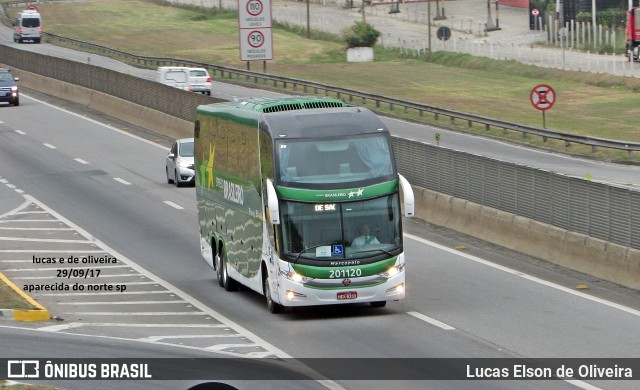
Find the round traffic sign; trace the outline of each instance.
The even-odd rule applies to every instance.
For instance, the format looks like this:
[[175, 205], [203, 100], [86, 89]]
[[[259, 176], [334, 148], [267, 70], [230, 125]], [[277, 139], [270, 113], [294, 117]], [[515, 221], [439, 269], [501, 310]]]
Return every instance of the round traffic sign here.
[[540, 12], [538, 8], [533, 8], [531, 11], [532, 15], [534, 16], [538, 16]]
[[251, 0], [247, 3], [246, 8], [247, 12], [252, 16], [257, 16], [261, 14], [264, 8], [263, 3], [259, 0]]
[[533, 88], [530, 94], [530, 100], [533, 107], [539, 110], [544, 111], [552, 108], [556, 100], [556, 94], [552, 87], [548, 85], [544, 84], [539, 84]]
[[448, 40], [451, 36], [451, 31], [448, 27], [444, 26], [442, 26], [438, 28], [437, 32], [437, 36], [440, 40], [444, 41]]
[[254, 48], [258, 48], [264, 44], [265, 38], [262, 32], [257, 30], [250, 32], [247, 38], [247, 40], [250, 46]]

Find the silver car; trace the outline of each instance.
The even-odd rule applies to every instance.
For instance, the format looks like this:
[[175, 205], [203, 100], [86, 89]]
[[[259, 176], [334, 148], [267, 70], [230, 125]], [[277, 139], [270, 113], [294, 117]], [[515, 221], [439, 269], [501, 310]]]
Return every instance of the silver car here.
[[166, 159], [166, 172], [167, 182], [170, 184], [175, 183], [177, 187], [184, 184], [195, 185], [194, 157], [194, 138], [186, 138], [184, 139], [179, 139], [175, 141]]

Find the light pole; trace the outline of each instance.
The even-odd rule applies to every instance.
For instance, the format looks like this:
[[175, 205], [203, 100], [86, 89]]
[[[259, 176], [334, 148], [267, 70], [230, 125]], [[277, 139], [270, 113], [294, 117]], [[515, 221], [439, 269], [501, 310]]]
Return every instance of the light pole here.
[[431, 1], [429, 0], [427, 1], [428, 7], [427, 15], [428, 25], [428, 58], [431, 58]]

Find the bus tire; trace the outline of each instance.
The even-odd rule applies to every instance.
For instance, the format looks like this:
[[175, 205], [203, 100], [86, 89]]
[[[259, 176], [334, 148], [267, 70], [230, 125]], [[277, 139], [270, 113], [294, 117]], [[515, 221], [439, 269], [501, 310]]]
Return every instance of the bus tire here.
[[225, 258], [223, 257], [222, 256], [220, 263], [221, 263], [222, 281], [222, 286], [225, 290], [226, 291], [236, 291], [237, 289], [237, 282], [231, 278], [228, 274], [227, 266], [227, 262]]
[[214, 260], [214, 265], [216, 273], [218, 283], [220, 287], [224, 287], [223, 280], [221, 258], [219, 255], [215, 255]]
[[375, 308], [381, 308], [386, 306], [387, 301], [376, 301], [374, 302], [370, 302], [370, 305]]
[[271, 294], [269, 283], [269, 279], [266, 274], [263, 278], [263, 291], [266, 301], [268, 309], [271, 313], [276, 314], [282, 313], [284, 308], [283, 306], [273, 301]]

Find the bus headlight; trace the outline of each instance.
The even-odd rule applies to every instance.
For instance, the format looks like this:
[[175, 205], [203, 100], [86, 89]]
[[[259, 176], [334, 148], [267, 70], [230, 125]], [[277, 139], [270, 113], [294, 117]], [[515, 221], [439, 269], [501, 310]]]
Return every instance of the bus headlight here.
[[288, 290], [286, 293], [286, 298], [291, 301], [297, 298], [306, 298], [306, 295], [292, 290]]
[[313, 279], [296, 273], [297, 272], [290, 272], [283, 270], [279, 270], [279, 274], [283, 277], [294, 282], [299, 283], [305, 283]]
[[404, 270], [405, 264], [403, 263], [401, 264], [397, 264], [393, 266], [386, 271], [378, 274], [379, 275], [384, 277], [388, 279], [400, 273]]
[[405, 289], [405, 288], [404, 284], [400, 284], [398, 285], [386, 290], [386, 292], [393, 292], [401, 294], [404, 293]]

